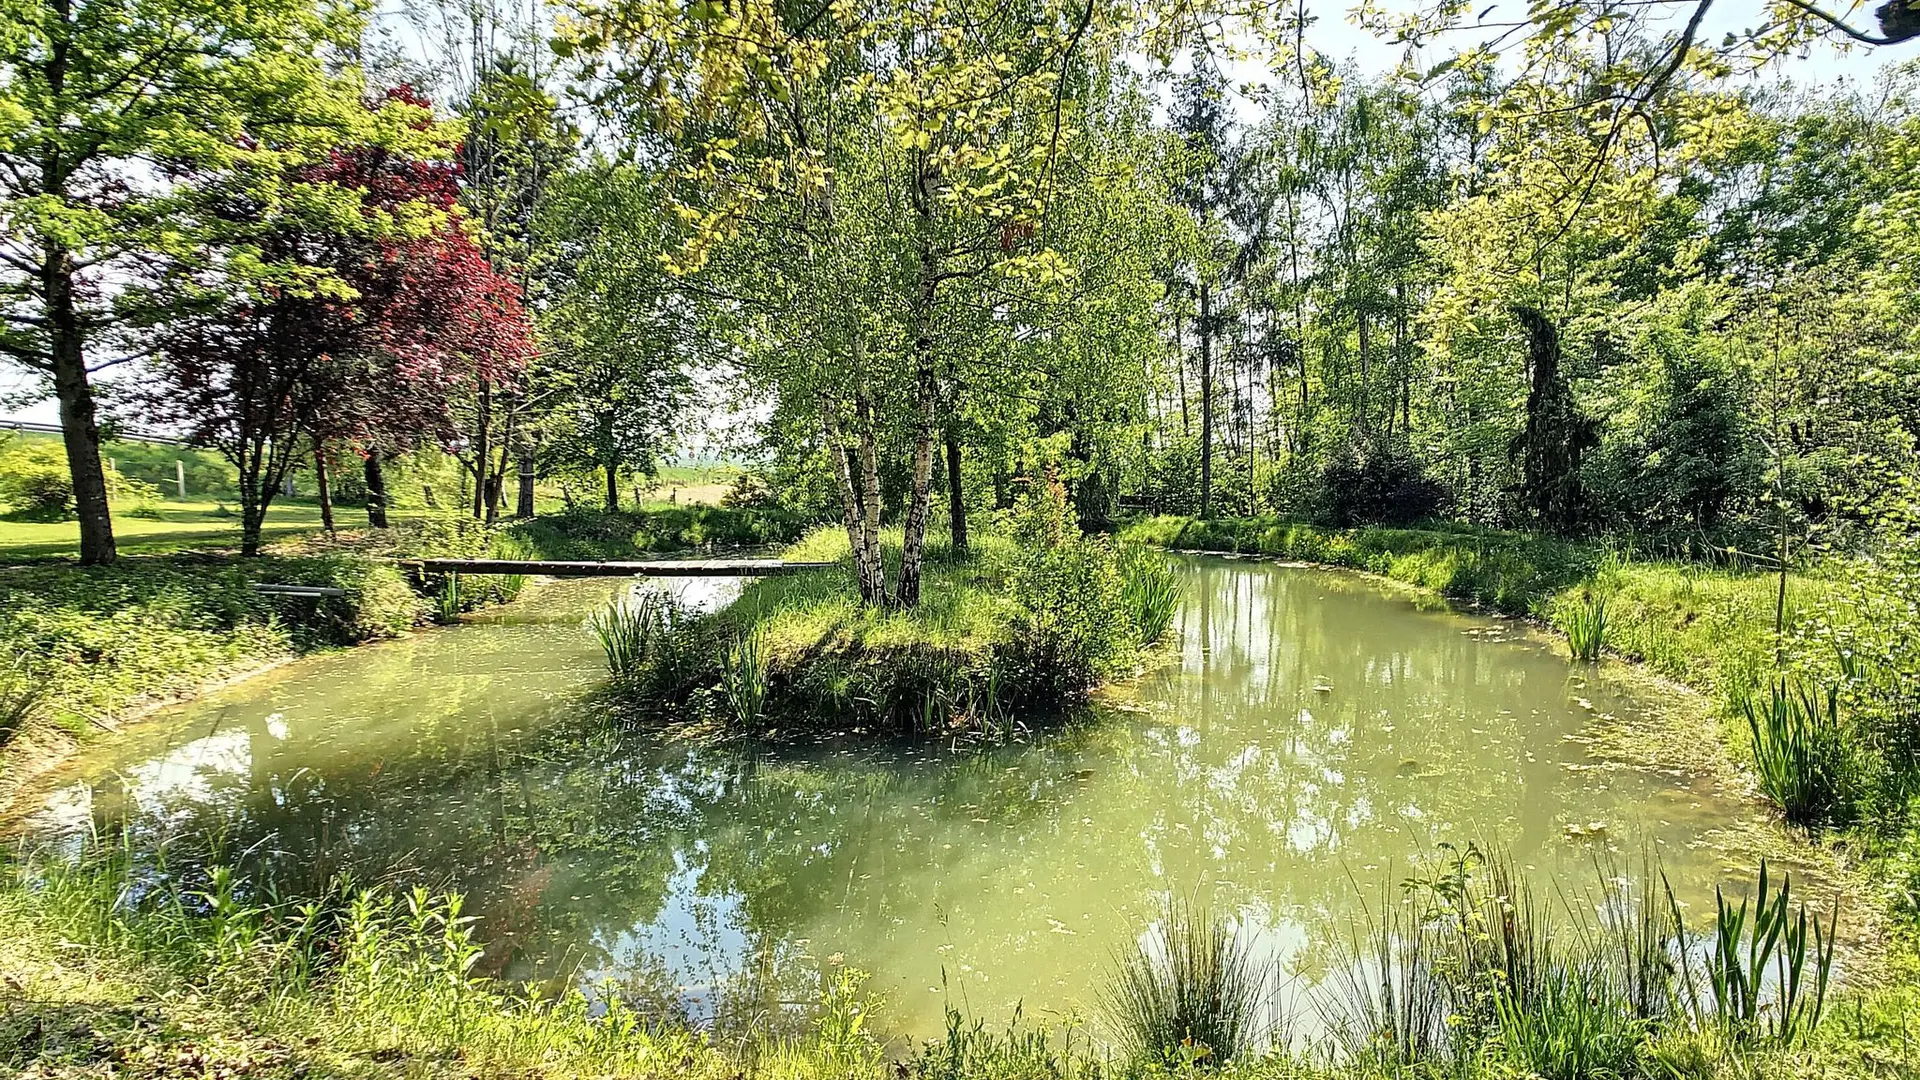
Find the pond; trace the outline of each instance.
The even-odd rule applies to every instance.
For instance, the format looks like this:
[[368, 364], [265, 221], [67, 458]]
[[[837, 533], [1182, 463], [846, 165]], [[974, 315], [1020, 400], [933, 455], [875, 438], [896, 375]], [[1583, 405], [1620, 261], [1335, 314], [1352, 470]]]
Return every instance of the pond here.
[[[820, 967], [844, 962], [869, 973], [893, 1035], [934, 1035], [949, 1007], [997, 1024], [1015, 1011], [1046, 1021], [1090, 1013], [1115, 950], [1134, 941], [1171, 895], [1231, 911], [1304, 990], [1338, 961], [1337, 945], [1441, 844], [1478, 840], [1507, 847], [1520, 865], [1574, 893], [1594, 880], [1596, 859], [1633, 867], [1652, 851], [1689, 904], [1709, 903], [1716, 882], [1744, 886], [1754, 865], [1720, 830], [1760, 810], [1676, 770], [1646, 771], [1596, 756], [1591, 735], [1599, 722], [1636, 716], [1651, 703], [1605, 681], [1517, 622], [1435, 611], [1362, 576], [1253, 561], [1183, 558], [1185, 597], [1166, 664], [1103, 697], [1090, 719], [995, 748], [892, 744], [783, 749], [715, 747], [608, 729], [591, 702], [604, 667], [583, 619], [628, 582], [549, 582], [515, 607], [447, 629], [298, 662], [204, 698], [96, 747], [57, 776], [28, 825], [44, 835], [126, 835], [140, 852], [167, 845], [174, 866], [210, 851], [295, 895], [344, 872], [361, 882], [397, 880], [462, 891], [486, 948], [480, 971], [515, 978], [612, 982], [637, 1000], [719, 1027], [762, 1023], [802, 997]], [[685, 584], [724, 600], [725, 582]]]

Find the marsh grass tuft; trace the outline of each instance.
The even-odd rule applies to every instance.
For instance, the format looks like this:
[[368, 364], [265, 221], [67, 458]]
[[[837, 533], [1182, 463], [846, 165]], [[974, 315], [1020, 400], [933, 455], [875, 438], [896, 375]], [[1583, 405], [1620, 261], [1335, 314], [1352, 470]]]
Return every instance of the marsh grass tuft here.
[[1788, 822], [1805, 826], [1843, 822], [1850, 816], [1855, 796], [1864, 781], [1858, 751], [1839, 713], [1838, 689], [1820, 689], [1782, 679], [1774, 681], [1765, 700], [1750, 694], [1740, 702], [1748, 725], [1756, 777], [1763, 792], [1780, 806]]
[[463, 603], [461, 577], [457, 572], [446, 575], [442, 580], [439, 589], [434, 595], [434, 619], [441, 624], [453, 624], [459, 621]]
[[749, 726], [764, 718], [768, 694], [770, 669], [765, 632], [758, 626], [742, 632], [731, 645], [722, 673], [722, 690], [735, 721], [744, 726]]
[[1158, 551], [1139, 545], [1124, 545], [1118, 550], [1122, 581], [1122, 598], [1142, 645], [1153, 645], [1163, 640], [1170, 629], [1178, 608], [1180, 591], [1177, 577], [1170, 561]]
[[1268, 1033], [1261, 1029], [1272, 995], [1271, 966], [1257, 958], [1251, 938], [1226, 917], [1210, 909], [1170, 900], [1158, 919], [1131, 951], [1121, 952], [1100, 996], [1119, 1041], [1137, 1057], [1169, 1065], [1224, 1064], [1258, 1047]]
[[1599, 660], [1606, 643], [1607, 635], [1608, 602], [1606, 596], [1597, 592], [1585, 591], [1568, 605], [1562, 619], [1562, 628], [1567, 635], [1572, 658], [1580, 661], [1591, 662]]
[[678, 610], [671, 596], [658, 590], [642, 590], [629, 599], [617, 600], [590, 616], [588, 625], [603, 649], [610, 673], [623, 679], [636, 675], [662, 648], [678, 622]]
[[11, 741], [39, 711], [49, 696], [50, 688], [47, 680], [39, 676], [25, 654], [16, 654], [12, 661], [0, 669], [0, 748]]

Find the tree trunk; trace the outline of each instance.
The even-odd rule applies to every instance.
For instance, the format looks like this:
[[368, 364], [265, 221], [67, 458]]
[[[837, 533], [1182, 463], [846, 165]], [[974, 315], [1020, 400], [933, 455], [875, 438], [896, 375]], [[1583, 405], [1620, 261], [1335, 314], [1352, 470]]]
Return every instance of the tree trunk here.
[[605, 510], [609, 513], [616, 513], [619, 508], [619, 499], [617, 466], [610, 463], [605, 466], [606, 487], [605, 492]]
[[937, 390], [932, 350], [931, 323], [936, 283], [936, 267], [932, 255], [923, 248], [920, 258], [920, 286], [914, 336], [916, 421], [911, 494], [903, 531], [902, 561], [894, 599], [899, 607], [914, 607], [920, 599], [925, 530], [930, 507], [932, 462]]
[[105, 474], [99, 452], [100, 439], [94, 399], [84, 361], [82, 335], [73, 290], [71, 253], [49, 246], [43, 278], [52, 357], [52, 376], [59, 407], [63, 442], [69, 466], [80, 531], [80, 562], [85, 565], [112, 564], [117, 555]]
[[381, 457], [377, 450], [368, 448], [364, 464], [364, 478], [367, 491], [367, 512], [370, 526], [379, 529], [388, 529], [388, 497]]
[[[478, 382], [478, 418], [476, 434], [472, 515], [475, 519], [482, 519], [485, 512], [487, 481], [490, 470], [492, 393], [490, 381], [482, 376]], [[614, 509], [613, 500], [614, 496], [610, 495], [609, 510]]]
[[1357, 430], [1362, 436], [1370, 432], [1370, 362], [1371, 358], [1370, 325], [1366, 312], [1357, 312], [1359, 358], [1360, 362], [1359, 385], [1359, 395], [1357, 405]]
[[313, 447], [316, 483], [324, 531], [331, 535], [335, 532], [335, 525], [330, 490], [329, 476], [323, 440], [315, 439]]
[[1211, 512], [1213, 417], [1212, 369], [1211, 346], [1212, 331], [1210, 285], [1204, 282], [1200, 285], [1200, 308], [1199, 331], [1200, 355], [1201, 433], [1200, 518], [1209, 518]]
[[884, 600], [883, 569], [871, 560], [861, 499], [854, 474], [854, 451], [844, 442], [830, 397], [822, 393], [820, 402], [823, 437], [837, 479], [844, 525], [855, 566], [858, 589], [863, 605], [875, 604]]
[[856, 419], [859, 427], [856, 457], [860, 498], [862, 558], [872, 568], [873, 582], [876, 590], [872, 596], [862, 598], [869, 604], [880, 605], [887, 601], [885, 574], [879, 537], [881, 498], [877, 467], [877, 449], [874, 433], [871, 401], [863, 384], [856, 395]]
[[950, 523], [951, 547], [955, 558], [966, 557], [970, 550], [962, 464], [962, 447], [957, 430], [958, 422], [950, 419], [945, 432], [945, 444]]
[[1175, 361], [1183, 437], [1191, 437], [1191, 427], [1186, 378], [1185, 373], [1183, 319], [1176, 312], [1175, 321]]
[[532, 518], [535, 514], [535, 491], [536, 471], [532, 447], [523, 447], [519, 455], [518, 486], [515, 517], [523, 519]]

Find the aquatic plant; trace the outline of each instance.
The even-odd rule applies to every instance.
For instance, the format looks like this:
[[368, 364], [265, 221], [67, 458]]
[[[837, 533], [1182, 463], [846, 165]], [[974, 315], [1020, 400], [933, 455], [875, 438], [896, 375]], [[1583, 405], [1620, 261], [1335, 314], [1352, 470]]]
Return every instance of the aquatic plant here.
[[[1736, 907], [1715, 887], [1715, 916], [1709, 950], [1697, 978], [1694, 961], [1685, 950], [1680, 950], [1680, 998], [1699, 1028], [1716, 1027], [1731, 1042], [1742, 1045], [1767, 1040], [1790, 1046], [1805, 1039], [1823, 1019], [1829, 990], [1838, 912], [1835, 907], [1824, 929], [1816, 915], [1811, 918], [1804, 900], [1795, 907], [1791, 897], [1791, 875], [1780, 876], [1777, 889], [1772, 888], [1765, 859], [1761, 860], [1756, 898], [1742, 897]], [[1679, 907], [1669, 884], [1667, 895], [1676, 923], [1679, 919]]]
[[1437, 961], [1440, 944], [1434, 927], [1426, 918], [1407, 915], [1402, 906], [1388, 902], [1378, 913], [1364, 909], [1364, 926], [1355, 926], [1347, 939], [1336, 943], [1341, 962], [1328, 994], [1319, 1004], [1321, 1015], [1347, 1060], [1386, 1072], [1441, 1059], [1448, 1051], [1449, 984], [1439, 977]]
[[1156, 644], [1165, 637], [1170, 628], [1179, 603], [1179, 585], [1173, 566], [1163, 554], [1140, 545], [1126, 545], [1120, 548], [1119, 558], [1122, 581], [1122, 599], [1141, 643], [1147, 645]]
[[1607, 636], [1607, 612], [1608, 602], [1606, 596], [1596, 592], [1585, 591], [1568, 606], [1562, 620], [1562, 628], [1567, 635], [1572, 657], [1577, 660], [1591, 662], [1600, 658]]
[[1223, 1064], [1256, 1047], [1267, 1033], [1260, 1028], [1271, 999], [1271, 966], [1257, 959], [1251, 939], [1222, 914], [1175, 900], [1167, 902], [1158, 919], [1131, 951], [1121, 952], [1101, 992], [1101, 1000], [1118, 1040], [1139, 1058], [1174, 1065]]
[[[494, 535], [491, 542], [488, 557], [493, 559], [523, 561], [533, 559], [536, 553], [531, 542], [518, 534], [510, 532], [499, 532]], [[529, 575], [518, 573], [496, 575], [493, 591], [498, 602], [509, 602], [515, 599], [523, 592]]]
[[436, 621], [447, 625], [458, 621], [462, 608], [461, 578], [458, 572], [447, 574], [442, 580], [440, 588], [434, 596], [434, 613]]
[[1492, 994], [1500, 1051], [1522, 1074], [1552, 1080], [1601, 1080], [1633, 1076], [1638, 1049], [1649, 1029], [1649, 1023], [1635, 1014], [1621, 987], [1619, 970], [1606, 962], [1605, 954], [1555, 960], [1545, 968], [1527, 995], [1497, 990]]
[[744, 726], [751, 725], [763, 717], [767, 700], [770, 668], [764, 631], [756, 626], [740, 634], [729, 648], [726, 662], [722, 670], [722, 690], [735, 721]]
[[1862, 782], [1859, 752], [1839, 714], [1837, 687], [1820, 689], [1782, 679], [1771, 683], [1769, 696], [1762, 702], [1749, 693], [1741, 702], [1748, 723], [1755, 773], [1761, 790], [1779, 806], [1788, 821], [1802, 826], [1842, 821], [1850, 815], [1854, 796]]
[[616, 600], [589, 617], [588, 625], [603, 649], [609, 670], [618, 678], [634, 674], [646, 660], [662, 629], [663, 615], [660, 609], [660, 594], [645, 590], [629, 600]]

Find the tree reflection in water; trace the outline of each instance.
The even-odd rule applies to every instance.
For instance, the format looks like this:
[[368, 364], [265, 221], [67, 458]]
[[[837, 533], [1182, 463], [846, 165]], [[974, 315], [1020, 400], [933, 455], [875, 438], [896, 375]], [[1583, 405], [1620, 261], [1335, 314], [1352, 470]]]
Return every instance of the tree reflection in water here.
[[1536, 872], [1590, 881], [1593, 836], [1632, 854], [1653, 843], [1683, 894], [1709, 896], [1721, 862], [1691, 846], [1707, 828], [1746, 811], [1670, 777], [1591, 765], [1574, 736], [1596, 716], [1636, 707], [1503, 622], [1430, 612], [1349, 575], [1218, 559], [1190, 562], [1175, 661], [1121, 691], [1085, 719], [1014, 746], [965, 748], [902, 744], [781, 749], [697, 746], [611, 726], [593, 697], [600, 657], [578, 620], [602, 596], [579, 584], [550, 595], [556, 616], [458, 628], [312, 661], [216, 696], [77, 765], [41, 817], [47, 829], [92, 827], [150, 852], [165, 838], [175, 870], [216, 851], [280, 897], [313, 893], [340, 875], [461, 890], [488, 946], [480, 970], [513, 979], [579, 980], [724, 1032], [780, 1025], [810, 996], [820, 967], [840, 960], [871, 971], [895, 1030], [930, 1034], [947, 1004], [997, 1020], [1023, 1000], [1029, 1016], [1092, 1006], [1092, 989], [1114, 948], [1142, 932], [1171, 891], [1233, 907], [1307, 987], [1332, 959], [1326, 945], [1362, 897], [1446, 839], [1496, 838]]

